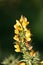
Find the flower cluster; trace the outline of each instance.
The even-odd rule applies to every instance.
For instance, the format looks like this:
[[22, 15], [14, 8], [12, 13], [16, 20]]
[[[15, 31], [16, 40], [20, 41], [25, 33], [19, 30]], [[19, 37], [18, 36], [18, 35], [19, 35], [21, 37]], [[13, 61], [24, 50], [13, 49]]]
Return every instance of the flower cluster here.
[[22, 52], [23, 54], [23, 60], [20, 60], [20, 61], [19, 65], [33, 65], [31, 64], [36, 65], [36, 64], [39, 65], [39, 62], [40, 60], [38, 52], [36, 52], [33, 50], [33, 46], [31, 44], [31, 35], [32, 35], [30, 31], [31, 30], [27, 28], [27, 26], [29, 23], [30, 22], [26, 20], [28, 19], [24, 16], [21, 16], [20, 20], [16, 20], [16, 24], [14, 26], [14, 30], [15, 36], [13, 38], [16, 42], [15, 41], [14, 47], [16, 52]]
[[16, 24], [14, 26], [15, 30], [14, 28], [14, 33], [16, 34], [13, 38], [15, 41], [16, 39], [16, 45], [13, 46], [17, 49], [14, 51], [19, 52], [20, 52], [20, 45], [23, 45], [20, 43], [24, 43], [23, 44], [27, 42], [27, 41], [31, 41], [31, 34], [30, 29], [27, 29], [27, 25], [30, 23], [28, 22], [26, 17], [21, 16], [20, 20], [16, 20]]

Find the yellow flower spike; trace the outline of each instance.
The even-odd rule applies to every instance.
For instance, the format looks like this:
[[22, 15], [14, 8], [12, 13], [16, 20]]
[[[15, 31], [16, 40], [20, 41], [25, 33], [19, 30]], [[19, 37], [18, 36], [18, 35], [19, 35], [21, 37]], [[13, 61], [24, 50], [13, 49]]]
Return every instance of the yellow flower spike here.
[[20, 47], [17, 43], [16, 45], [13, 46], [17, 49], [15, 49], [16, 52], [20, 52], [21, 50], [20, 51]]
[[15, 35], [13, 38], [14, 40], [19, 41], [19, 39], [18, 35]]
[[24, 62], [20, 62], [19, 65], [26, 65], [26, 63]]

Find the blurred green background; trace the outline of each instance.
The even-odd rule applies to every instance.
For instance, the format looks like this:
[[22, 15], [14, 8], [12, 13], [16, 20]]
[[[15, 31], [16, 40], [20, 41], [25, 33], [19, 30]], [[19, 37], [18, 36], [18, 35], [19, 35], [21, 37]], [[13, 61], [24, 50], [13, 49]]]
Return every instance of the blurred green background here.
[[41, 57], [43, 60], [43, 0], [0, 0], [0, 61], [2, 61], [2, 59], [8, 55], [15, 53], [14, 50], [13, 44], [14, 40], [13, 41], [14, 32], [14, 28], [13, 27], [16, 21], [16, 19], [19, 19], [21, 15], [23, 15], [27, 17], [30, 22], [30, 25], [29, 26], [31, 30], [32, 36], [32, 41], [34, 49], [40, 52]]

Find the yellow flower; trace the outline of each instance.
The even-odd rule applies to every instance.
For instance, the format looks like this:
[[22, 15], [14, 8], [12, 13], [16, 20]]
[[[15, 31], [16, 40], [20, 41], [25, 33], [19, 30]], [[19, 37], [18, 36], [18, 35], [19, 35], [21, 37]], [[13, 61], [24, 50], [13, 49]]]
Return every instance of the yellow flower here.
[[24, 29], [25, 33], [27, 30], [26, 26]]
[[30, 22], [24, 21], [22, 23], [23, 28], [25, 28], [29, 23]]
[[14, 26], [15, 29], [19, 29], [20, 28], [16, 23]]
[[24, 62], [20, 62], [19, 65], [26, 65], [26, 63]]
[[32, 38], [26, 37], [26, 41], [30, 41], [31, 39]]
[[21, 24], [23, 21], [23, 16], [21, 16], [20, 21]]
[[14, 30], [15, 34], [19, 34], [19, 30], [17, 29]]
[[13, 38], [14, 40], [19, 41], [19, 39], [18, 35], [15, 35]]
[[17, 43], [16, 45], [13, 46], [17, 49], [15, 49], [16, 52], [20, 52], [21, 50], [20, 51], [20, 47]]
[[27, 18], [25, 16], [21, 15], [20, 21], [22, 24], [23, 21], [27, 21]]
[[17, 27], [22, 25], [20, 23], [17, 19], [16, 21], [16, 25], [15, 23], [14, 28], [18, 28]]
[[23, 28], [21, 27], [16, 28], [20, 31], [21, 30], [23, 30]]
[[35, 52], [33, 51], [35, 50], [31, 50], [30, 53], [31, 56], [33, 56]]
[[19, 27], [21, 27], [21, 25], [19, 21], [17, 20], [16, 19], [16, 24], [14, 26], [15, 29]]
[[25, 35], [26, 37], [30, 37], [31, 35], [30, 30], [27, 30]]
[[20, 26], [22, 25], [20, 23], [17, 19], [16, 21], [17, 25]]
[[14, 26], [15, 30], [18, 26], [16, 23]]
[[20, 52], [20, 49], [19, 48], [14, 50], [17, 52]]
[[41, 61], [40, 64], [43, 65], [43, 61]]
[[28, 21], [27, 23], [27, 18], [25, 16], [21, 16], [20, 21], [24, 29], [28, 24], [30, 23]]
[[19, 26], [17, 22], [14, 26], [15, 29], [19, 31], [24, 29], [21, 27], [23, 26]]
[[31, 35], [30, 30], [27, 30], [26, 28], [26, 32], [25, 37], [27, 38], [24, 38], [28, 41], [32, 40], [31, 39], [30, 37]]

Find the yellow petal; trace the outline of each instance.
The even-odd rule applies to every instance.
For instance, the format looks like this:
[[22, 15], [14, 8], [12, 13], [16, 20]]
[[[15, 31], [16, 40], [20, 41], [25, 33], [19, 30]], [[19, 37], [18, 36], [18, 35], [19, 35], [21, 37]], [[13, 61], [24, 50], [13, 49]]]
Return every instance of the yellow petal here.
[[33, 49], [30, 53], [31, 56], [33, 56], [35, 52], [34, 51]]
[[27, 30], [26, 33], [26, 37], [30, 37], [31, 35], [30, 30]]
[[20, 48], [15, 49], [16, 52], [20, 52], [21, 51]]
[[20, 26], [18, 30], [19, 30], [19, 31], [24, 29], [21, 27]]
[[14, 28], [19, 31], [22, 30], [23, 30], [23, 28], [19, 26], [17, 25], [18, 24], [14, 25]]
[[26, 26], [24, 29], [25, 33], [27, 30]]
[[14, 40], [19, 41], [19, 39], [18, 35], [15, 35], [13, 38]]
[[20, 21], [22, 24], [23, 28], [25, 28], [29, 23], [28, 21], [27, 23], [27, 18], [23, 16], [21, 16]]
[[29, 23], [30, 22], [24, 21], [23, 21], [22, 25], [24, 29]]
[[23, 14], [20, 19], [20, 23], [24, 22], [23, 21]]
[[13, 46], [16, 48], [19, 48], [19, 45], [17, 44]]
[[20, 26], [22, 25], [20, 23], [17, 19], [16, 21], [17, 25]]
[[26, 65], [26, 63], [25, 62], [21, 62], [21, 63], [18, 64], [20, 65]]
[[24, 17], [24, 21], [27, 21], [27, 19], [28, 18]]
[[31, 39], [32, 38], [26, 37], [26, 41], [30, 41]]
[[17, 43], [16, 45], [13, 46], [17, 49], [15, 49], [16, 52], [20, 52], [20, 47]]
[[14, 28], [18, 28], [17, 27], [22, 25], [20, 23], [17, 19], [16, 21], [16, 25], [15, 23]]
[[15, 30], [18, 26], [16, 23], [14, 26]]
[[16, 33], [14, 34], [19, 34], [19, 30], [17, 29], [13, 31]]

